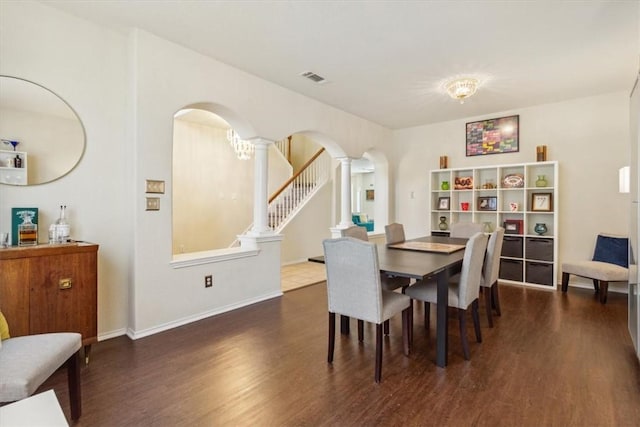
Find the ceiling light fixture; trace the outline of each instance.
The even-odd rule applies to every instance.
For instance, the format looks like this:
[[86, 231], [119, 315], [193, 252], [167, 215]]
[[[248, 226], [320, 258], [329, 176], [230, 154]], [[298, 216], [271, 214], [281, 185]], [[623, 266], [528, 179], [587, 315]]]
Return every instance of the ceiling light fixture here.
[[462, 105], [465, 99], [475, 94], [478, 86], [478, 80], [473, 78], [460, 78], [446, 83], [445, 87], [447, 92], [451, 98], [459, 100]]
[[255, 147], [251, 142], [241, 139], [238, 135], [232, 128], [227, 131], [227, 137], [237, 156], [241, 160], [249, 160], [254, 151]]

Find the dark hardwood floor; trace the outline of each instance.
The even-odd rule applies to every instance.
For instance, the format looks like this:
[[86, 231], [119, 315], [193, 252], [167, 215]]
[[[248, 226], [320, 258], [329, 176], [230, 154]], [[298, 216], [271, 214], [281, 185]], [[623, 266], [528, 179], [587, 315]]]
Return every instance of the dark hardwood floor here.
[[[610, 293], [607, 305], [601, 305], [589, 290], [570, 289], [568, 294], [501, 285], [502, 318], [495, 318], [495, 328], [489, 329], [481, 316], [483, 343], [477, 344], [470, 327], [471, 362], [463, 359], [456, 316], [450, 315], [450, 365], [445, 369], [435, 367], [435, 318], [428, 332], [422, 327], [422, 308], [416, 307], [413, 351], [409, 358], [402, 355], [401, 316], [392, 320], [390, 336], [385, 339], [382, 384], [374, 384], [375, 330], [370, 324], [365, 327], [365, 343], [358, 343], [354, 319], [351, 336], [337, 336], [333, 366], [326, 363], [327, 341], [326, 287], [322, 283], [286, 293], [283, 297], [135, 341], [121, 337], [94, 344], [89, 365], [82, 368], [83, 415], [76, 426], [430, 426], [640, 426], [640, 367], [627, 331], [627, 295]], [[38, 392], [54, 387], [68, 420], [69, 412], [65, 370], [57, 371]]]

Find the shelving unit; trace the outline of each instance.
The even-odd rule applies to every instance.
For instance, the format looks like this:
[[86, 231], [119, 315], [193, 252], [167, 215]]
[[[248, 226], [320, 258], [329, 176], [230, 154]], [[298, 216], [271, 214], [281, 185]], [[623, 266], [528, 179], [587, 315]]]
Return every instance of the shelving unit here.
[[[460, 222], [473, 222], [485, 224], [492, 230], [498, 225], [505, 227], [505, 221], [511, 222], [510, 229], [506, 231], [501, 259], [500, 280], [505, 282], [549, 289], [557, 287], [558, 219], [559, 182], [558, 163], [554, 161], [468, 168], [432, 170], [430, 174], [430, 223], [432, 235], [448, 235], [450, 224]], [[542, 194], [542, 203], [549, 199], [550, 211], [537, 210], [545, 207], [544, 205], [532, 206], [533, 194]], [[510, 187], [505, 184], [504, 180], [506, 176], [522, 177], [522, 186]], [[469, 184], [468, 178], [473, 179], [469, 189], [456, 189], [456, 181]], [[547, 231], [541, 234], [535, 232], [535, 224], [545, 224]], [[446, 218], [447, 227], [444, 231], [439, 227], [441, 216]], [[442, 184], [445, 180], [449, 185], [449, 189], [443, 189]], [[438, 209], [446, 205], [446, 198], [449, 198], [448, 209]], [[462, 210], [462, 203], [468, 203], [468, 210]], [[546, 184], [538, 180], [543, 175]], [[480, 205], [484, 198], [484, 208]], [[513, 211], [512, 203], [517, 205]], [[519, 230], [513, 229], [520, 226]]]
[[[19, 151], [0, 150], [0, 183], [19, 185], [27, 185], [27, 173], [28, 169], [27, 160], [27, 153]], [[9, 165], [10, 160], [16, 158], [16, 155], [19, 155], [22, 162], [22, 167], [18, 168]]]

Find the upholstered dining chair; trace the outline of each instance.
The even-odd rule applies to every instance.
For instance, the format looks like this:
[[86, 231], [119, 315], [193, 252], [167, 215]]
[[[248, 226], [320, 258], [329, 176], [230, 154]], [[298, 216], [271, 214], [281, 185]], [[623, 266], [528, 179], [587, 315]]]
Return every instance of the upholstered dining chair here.
[[333, 362], [335, 342], [335, 315], [339, 314], [372, 323], [376, 325], [376, 357], [374, 378], [376, 383], [381, 381], [382, 357], [382, 326], [384, 322], [402, 311], [403, 351], [406, 357], [409, 353], [409, 312], [410, 298], [400, 293], [384, 291], [381, 286], [377, 249], [375, 244], [348, 237], [333, 239], [328, 239], [323, 241], [325, 264], [327, 275], [327, 286], [329, 321], [328, 364]]
[[[463, 352], [465, 359], [470, 361], [470, 355], [466, 325], [467, 310], [470, 306], [473, 319], [477, 343], [482, 341], [478, 310], [478, 300], [480, 284], [482, 277], [482, 271], [487, 245], [487, 237], [484, 233], [480, 232], [475, 234], [467, 241], [459, 281], [449, 285], [449, 306], [457, 308]], [[437, 305], [437, 285], [433, 282], [421, 282], [406, 289], [406, 293], [410, 298]], [[425, 304], [425, 328], [429, 328], [430, 304]]]
[[78, 420], [81, 415], [81, 387], [79, 353], [82, 346], [80, 333], [47, 333], [42, 334], [22, 336], [10, 338], [0, 341], [0, 402], [11, 402], [30, 397], [61, 365], [66, 364], [67, 370], [71, 416], [72, 420]]
[[397, 223], [393, 223], [385, 226], [385, 233], [386, 243], [389, 244], [400, 243], [405, 241], [405, 237], [404, 228], [402, 224]]
[[358, 239], [364, 241], [368, 241], [368, 234], [366, 228], [358, 225], [355, 225], [341, 230], [341, 237], [350, 237]]
[[609, 282], [624, 282], [628, 281], [629, 275], [629, 262], [628, 241], [628, 237], [604, 234], [600, 233], [596, 239], [596, 243], [592, 260], [586, 260], [568, 261], [562, 263], [562, 292], [567, 292], [571, 274], [578, 276], [592, 279], [595, 292], [599, 294], [599, 299], [601, 304], [605, 304], [607, 300], [608, 288]]
[[479, 232], [482, 232], [482, 225], [478, 223], [468, 222], [458, 222], [450, 224], [450, 237], [455, 238], [469, 238], [473, 235]]

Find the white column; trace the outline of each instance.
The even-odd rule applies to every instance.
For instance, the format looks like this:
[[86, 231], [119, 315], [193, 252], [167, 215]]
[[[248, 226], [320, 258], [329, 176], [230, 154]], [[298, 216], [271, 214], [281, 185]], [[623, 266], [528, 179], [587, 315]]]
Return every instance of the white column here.
[[275, 142], [261, 138], [257, 138], [250, 141], [255, 145], [254, 174], [254, 212], [253, 227], [249, 233], [252, 236], [261, 236], [274, 234], [269, 227], [268, 222], [268, 152], [269, 146]]
[[338, 227], [341, 228], [347, 228], [353, 225], [351, 214], [351, 159], [347, 157], [340, 159], [341, 165], [341, 220]]

